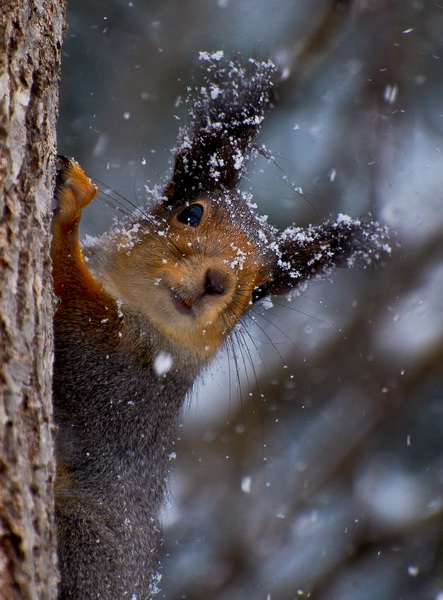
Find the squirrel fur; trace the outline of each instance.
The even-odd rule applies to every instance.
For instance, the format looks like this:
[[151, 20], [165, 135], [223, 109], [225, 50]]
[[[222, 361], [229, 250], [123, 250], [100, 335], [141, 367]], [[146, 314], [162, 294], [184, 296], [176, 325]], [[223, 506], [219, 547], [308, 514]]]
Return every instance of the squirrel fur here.
[[384, 251], [386, 233], [377, 223], [341, 218], [304, 230], [292, 226], [280, 234], [256, 214], [237, 189], [246, 161], [254, 151], [253, 143], [271, 103], [273, 65], [269, 62], [249, 61], [247, 67], [216, 60], [208, 63], [208, 82], [193, 103], [190, 124], [180, 132], [171, 180], [150, 212], [139, 212], [103, 236], [93, 248], [81, 249], [78, 230], [82, 209], [91, 202], [98, 191], [75, 161], [59, 157], [52, 248], [54, 291], [59, 300], [55, 316], [54, 413], [57, 427], [56, 452], [58, 466], [56, 502], [61, 577], [59, 600], [146, 600], [153, 595], [159, 568], [157, 550], [160, 539], [158, 513], [165, 493], [171, 448], [181, 407], [196, 378], [228, 338], [233, 328], [261, 297], [300, 290], [311, 278], [327, 274], [335, 267], [350, 264], [360, 255], [368, 262]]

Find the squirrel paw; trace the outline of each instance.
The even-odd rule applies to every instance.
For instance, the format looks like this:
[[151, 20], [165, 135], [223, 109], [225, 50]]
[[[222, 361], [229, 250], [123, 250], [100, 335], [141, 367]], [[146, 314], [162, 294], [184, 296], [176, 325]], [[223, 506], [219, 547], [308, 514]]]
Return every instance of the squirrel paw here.
[[59, 156], [57, 160], [57, 177], [55, 195], [56, 206], [53, 217], [52, 228], [52, 244], [51, 251], [54, 292], [61, 300], [78, 297], [78, 286], [82, 285], [81, 297], [85, 297], [86, 291], [100, 294], [100, 288], [87, 268], [79, 241], [78, 229], [82, 209], [90, 203], [98, 191], [96, 187], [85, 174], [79, 165], [74, 160]]
[[56, 192], [55, 194], [56, 204], [54, 219], [58, 224], [64, 226], [69, 229], [78, 225], [82, 209], [90, 203], [97, 193], [97, 188], [85, 174], [81, 167], [75, 160], [59, 155], [57, 158], [57, 169]]

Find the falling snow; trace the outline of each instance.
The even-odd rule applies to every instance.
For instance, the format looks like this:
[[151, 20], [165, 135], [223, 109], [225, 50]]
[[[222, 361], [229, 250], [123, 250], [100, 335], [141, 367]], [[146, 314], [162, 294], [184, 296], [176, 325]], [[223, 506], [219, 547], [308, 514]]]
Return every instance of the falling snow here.
[[154, 370], [158, 376], [164, 376], [171, 370], [173, 363], [173, 357], [169, 354], [164, 352], [160, 352], [154, 360]]

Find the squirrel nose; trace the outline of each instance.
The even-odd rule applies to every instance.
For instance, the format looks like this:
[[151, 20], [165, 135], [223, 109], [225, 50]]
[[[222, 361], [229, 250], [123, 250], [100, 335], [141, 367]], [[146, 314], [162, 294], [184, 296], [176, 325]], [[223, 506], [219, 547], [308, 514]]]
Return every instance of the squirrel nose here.
[[225, 274], [215, 269], [207, 269], [205, 276], [205, 280], [204, 284], [205, 294], [212, 295], [212, 296], [223, 295], [226, 293], [228, 285]]

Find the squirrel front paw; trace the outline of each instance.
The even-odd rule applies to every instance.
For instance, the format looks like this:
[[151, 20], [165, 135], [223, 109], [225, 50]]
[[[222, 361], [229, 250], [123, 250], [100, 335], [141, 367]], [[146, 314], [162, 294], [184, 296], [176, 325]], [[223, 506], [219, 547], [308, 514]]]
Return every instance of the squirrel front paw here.
[[[97, 193], [97, 188], [90, 180], [76, 161], [61, 156], [57, 157], [57, 177], [55, 195], [55, 207], [52, 225], [52, 244], [51, 251], [54, 292], [61, 299], [74, 298], [79, 297], [84, 298], [86, 293], [93, 294], [101, 294], [101, 288], [95, 281], [85, 262], [79, 240], [78, 228], [80, 221], [82, 209], [89, 204]], [[79, 284], [82, 288], [82, 293], [77, 292]]]
[[77, 226], [80, 219], [81, 210], [91, 202], [97, 193], [97, 188], [86, 175], [80, 166], [75, 160], [59, 155], [57, 158], [57, 173], [55, 197], [56, 203], [54, 218], [55, 224], [66, 229], [71, 229]]

